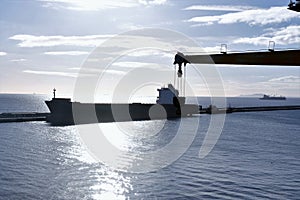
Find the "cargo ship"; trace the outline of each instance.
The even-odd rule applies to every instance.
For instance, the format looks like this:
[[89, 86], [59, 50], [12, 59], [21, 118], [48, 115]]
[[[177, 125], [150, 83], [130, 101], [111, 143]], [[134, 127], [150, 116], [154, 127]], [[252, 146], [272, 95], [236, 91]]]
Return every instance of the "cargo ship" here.
[[46, 121], [53, 125], [65, 125], [84, 124], [97, 123], [110, 122], [133, 121], [145, 120], [164, 119], [177, 118], [191, 116], [199, 113], [199, 105], [193, 104], [185, 104], [185, 97], [180, 96], [178, 91], [172, 84], [168, 84], [168, 86], [158, 89], [159, 95], [157, 98], [156, 103], [151, 104], [141, 103], [88, 103], [72, 102], [70, 98], [55, 98], [55, 88], [54, 91], [54, 97], [49, 101], [45, 101], [51, 113], [47, 116]]
[[258, 98], [261, 100], [286, 100], [286, 97], [282, 96], [278, 96], [272, 95], [274, 96], [264, 94], [262, 98]]

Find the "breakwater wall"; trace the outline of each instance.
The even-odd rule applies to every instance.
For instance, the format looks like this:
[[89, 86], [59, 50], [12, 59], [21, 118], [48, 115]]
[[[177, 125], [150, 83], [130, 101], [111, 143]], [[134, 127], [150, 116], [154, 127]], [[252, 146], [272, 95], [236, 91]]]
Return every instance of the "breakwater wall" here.
[[206, 108], [201, 108], [200, 106], [199, 113], [202, 114], [216, 114], [225, 113], [244, 112], [254, 112], [267, 111], [286, 110], [300, 110], [300, 105], [286, 106], [270, 106], [252, 107], [232, 107], [222, 108], [218, 108], [215, 106], [212, 105]]
[[0, 123], [17, 122], [38, 121], [46, 121], [46, 117], [51, 114], [50, 113], [46, 113], [30, 112], [23, 112], [21, 113], [1, 113], [0, 116]]

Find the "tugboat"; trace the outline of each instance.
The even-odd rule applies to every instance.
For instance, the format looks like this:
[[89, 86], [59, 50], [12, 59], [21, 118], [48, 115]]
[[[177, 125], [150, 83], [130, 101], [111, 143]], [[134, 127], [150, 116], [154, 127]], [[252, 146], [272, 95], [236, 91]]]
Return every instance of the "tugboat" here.
[[282, 96], [278, 96], [272, 95], [274, 96], [264, 94], [262, 98], [258, 98], [261, 100], [286, 100], [286, 97]]
[[168, 84], [168, 87], [163, 87], [158, 89], [159, 95], [155, 104], [133, 103], [88, 103], [72, 102], [70, 98], [56, 98], [55, 93], [55, 89], [53, 90], [54, 98], [49, 101], [45, 101], [51, 113], [45, 120], [52, 125], [65, 125], [84, 124], [95, 123], [110, 122], [133, 121], [145, 120], [164, 119], [177, 118], [191, 116], [195, 114], [199, 114], [199, 105], [193, 104], [185, 104], [185, 97], [180, 96], [178, 91], [172, 84]]

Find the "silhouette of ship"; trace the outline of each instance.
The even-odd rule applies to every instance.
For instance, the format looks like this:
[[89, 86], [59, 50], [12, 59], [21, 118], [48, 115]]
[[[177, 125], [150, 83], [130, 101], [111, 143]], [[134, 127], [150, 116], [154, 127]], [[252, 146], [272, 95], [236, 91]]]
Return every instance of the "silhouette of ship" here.
[[104, 122], [138, 121], [143, 120], [164, 119], [177, 118], [191, 116], [194, 114], [199, 114], [199, 105], [193, 104], [185, 104], [185, 97], [180, 97], [178, 90], [174, 88], [172, 84], [168, 84], [168, 87], [163, 87], [158, 89], [159, 95], [155, 104], [133, 103], [88, 103], [72, 102], [70, 98], [55, 98], [55, 88], [54, 91], [54, 98], [49, 101], [45, 101], [51, 113], [45, 120], [53, 125], [65, 125], [84, 124]]
[[286, 100], [286, 97], [282, 96], [268, 95], [264, 94], [262, 98], [258, 98], [261, 100]]

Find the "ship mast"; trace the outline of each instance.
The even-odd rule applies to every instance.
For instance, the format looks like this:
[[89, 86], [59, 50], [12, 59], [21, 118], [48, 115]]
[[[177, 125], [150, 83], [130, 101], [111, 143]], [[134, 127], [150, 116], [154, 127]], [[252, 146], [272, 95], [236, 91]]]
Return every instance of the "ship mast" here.
[[53, 96], [55, 97], [53, 97], [55, 100], [56, 96], [56, 89], [54, 87], [53, 92]]

